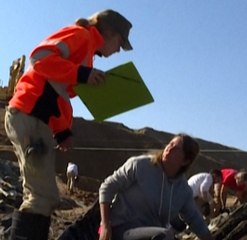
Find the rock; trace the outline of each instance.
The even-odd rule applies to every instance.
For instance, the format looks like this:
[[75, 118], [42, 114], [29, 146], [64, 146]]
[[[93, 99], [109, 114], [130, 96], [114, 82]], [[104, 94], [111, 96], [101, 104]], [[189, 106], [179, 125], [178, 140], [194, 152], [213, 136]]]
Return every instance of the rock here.
[[229, 213], [228, 217], [225, 213], [226, 217], [222, 218], [221, 223], [220, 221], [217, 225], [217, 230], [214, 234], [215, 240], [223, 240], [221, 239], [228, 240], [238, 240], [242, 237], [246, 237], [247, 235], [247, 203], [240, 205], [236, 210], [235, 210]]

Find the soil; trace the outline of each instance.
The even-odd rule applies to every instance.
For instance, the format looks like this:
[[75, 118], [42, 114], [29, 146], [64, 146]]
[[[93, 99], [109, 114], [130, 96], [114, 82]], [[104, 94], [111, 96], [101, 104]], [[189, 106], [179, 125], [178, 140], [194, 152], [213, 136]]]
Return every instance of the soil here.
[[[56, 210], [52, 216], [52, 220], [50, 230], [49, 236], [49, 240], [57, 239], [58, 236], [70, 225], [77, 219], [81, 216], [85, 214], [88, 209], [97, 198], [98, 194], [96, 187], [98, 185], [98, 181], [94, 182], [96, 180], [83, 177], [79, 177], [79, 181], [77, 183], [73, 193], [69, 194], [67, 191], [67, 187], [65, 181], [65, 176], [59, 175], [57, 178], [57, 184], [60, 191], [61, 199], [61, 206]], [[83, 185], [84, 187], [87, 183], [87, 189], [91, 187], [91, 191], [87, 190], [83, 190]]]
[[[55, 210], [52, 216], [51, 220], [51, 224], [49, 234], [49, 240], [53, 240], [57, 239], [60, 234], [71, 224], [84, 214], [92, 204], [98, 197], [98, 188], [101, 181], [91, 178], [87, 177], [79, 176], [72, 194], [67, 193], [66, 178], [65, 174], [58, 174], [56, 179], [60, 194], [61, 199], [59, 208]], [[12, 215], [13, 211], [19, 207], [22, 201], [22, 191], [21, 180], [19, 176], [19, 171], [18, 164], [12, 161], [0, 159], [0, 191], [0, 214], [0, 240], [7, 240], [8, 238], [11, 222]], [[15, 193], [13, 198], [10, 196], [11, 191]], [[4, 196], [4, 193], [10, 195], [8, 196]]]

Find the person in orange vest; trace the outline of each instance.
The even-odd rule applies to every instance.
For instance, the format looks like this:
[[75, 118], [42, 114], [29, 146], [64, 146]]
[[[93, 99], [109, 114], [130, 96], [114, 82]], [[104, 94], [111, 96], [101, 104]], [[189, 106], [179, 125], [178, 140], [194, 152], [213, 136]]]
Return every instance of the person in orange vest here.
[[107, 57], [122, 50], [132, 50], [129, 40], [129, 33], [132, 26], [131, 22], [119, 13], [110, 9], [95, 13], [90, 18], [81, 18], [74, 23], [55, 32], [42, 41], [31, 53], [29, 66], [16, 85], [15, 92], [6, 109], [5, 122], [5, 128], [8, 136], [14, 147], [19, 163], [21, 175], [23, 179], [23, 201], [18, 211], [13, 212], [12, 224], [10, 234], [10, 239], [44, 240], [48, 238], [51, 214], [58, 205], [60, 200], [55, 178], [55, 149], [66, 151], [72, 148], [72, 134], [71, 129], [73, 116], [70, 99], [76, 96], [73, 87], [79, 84], [88, 84], [96, 87], [105, 81], [105, 73], [93, 67], [93, 56]]

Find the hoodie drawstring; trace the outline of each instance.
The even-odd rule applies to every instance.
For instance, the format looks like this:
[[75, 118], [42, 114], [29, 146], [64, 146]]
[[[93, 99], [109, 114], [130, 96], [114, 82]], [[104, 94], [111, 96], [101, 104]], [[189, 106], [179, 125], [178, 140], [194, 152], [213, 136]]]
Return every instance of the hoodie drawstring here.
[[165, 178], [164, 173], [163, 171], [162, 174], [163, 172], [162, 177], [162, 184], [161, 188], [160, 201], [159, 212], [159, 216], [161, 216], [161, 214], [163, 203], [163, 199], [164, 185], [164, 176]]
[[[163, 171], [162, 178], [162, 184], [161, 189], [160, 200], [159, 213], [158, 213], [160, 217], [161, 217], [163, 202], [164, 185], [165, 179], [165, 175]], [[167, 220], [167, 227], [169, 227], [172, 225], [170, 224], [171, 218], [171, 208], [172, 204], [173, 188], [173, 184], [172, 182], [171, 189], [169, 203], [168, 219]]]

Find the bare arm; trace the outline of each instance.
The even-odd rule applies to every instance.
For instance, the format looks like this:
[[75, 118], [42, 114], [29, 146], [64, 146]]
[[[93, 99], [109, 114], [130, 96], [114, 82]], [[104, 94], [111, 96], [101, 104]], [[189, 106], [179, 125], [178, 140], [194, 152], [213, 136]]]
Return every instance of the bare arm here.
[[243, 198], [244, 192], [242, 191], [237, 191], [236, 194], [236, 200], [234, 201], [234, 205], [237, 205], [238, 202], [242, 203], [243, 202]]
[[222, 206], [221, 205], [221, 199], [220, 195], [222, 184], [220, 184], [220, 183], [216, 185], [215, 190], [215, 198], [216, 202], [215, 211], [215, 215], [216, 217], [219, 213]]
[[239, 202], [239, 198], [236, 198], [233, 203], [233, 206], [236, 206]]
[[224, 208], [226, 207], [226, 203], [227, 195], [228, 188], [223, 185], [222, 184], [220, 195], [221, 204], [221, 208], [225, 209]]
[[101, 216], [100, 231], [100, 240], [110, 240], [111, 238], [111, 232], [110, 217], [110, 204], [108, 203], [100, 203], [100, 212]]

